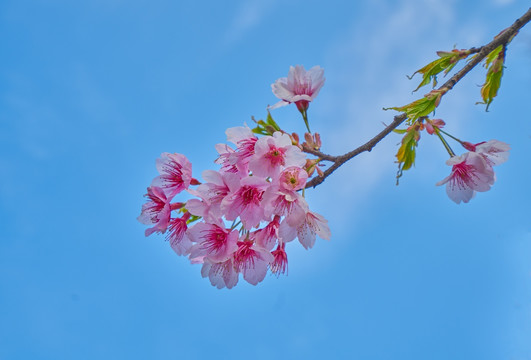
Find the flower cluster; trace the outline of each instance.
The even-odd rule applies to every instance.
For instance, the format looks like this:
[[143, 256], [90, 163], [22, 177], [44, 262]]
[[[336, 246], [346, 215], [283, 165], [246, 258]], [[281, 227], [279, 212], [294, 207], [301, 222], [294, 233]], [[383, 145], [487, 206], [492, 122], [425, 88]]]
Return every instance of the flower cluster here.
[[[268, 270], [277, 275], [287, 272], [286, 244], [297, 238], [305, 249], [313, 248], [317, 236], [329, 240], [331, 235], [327, 222], [322, 216], [310, 210], [303, 194], [308, 179], [315, 171], [322, 176], [318, 167], [320, 159], [307, 159], [301, 150], [305, 145], [317, 150], [321, 144], [319, 134], [306, 133], [305, 138], [308, 142], [301, 145], [297, 134], [287, 135], [268, 114], [267, 123], [260, 120], [257, 128], [239, 127], [229, 128], [226, 132], [227, 138], [234, 146], [223, 144], [216, 145], [219, 156], [215, 162], [221, 166], [219, 171], [207, 170], [202, 173], [203, 183], [192, 177], [192, 165], [184, 155], [163, 153], [156, 163], [159, 174], [152, 182], [145, 195], [147, 199], [138, 218], [141, 223], [152, 226], [145, 231], [146, 236], [156, 233], [165, 234], [173, 249], [179, 255], [188, 256], [191, 262], [203, 264], [201, 272], [203, 277], [209, 277], [213, 286], [232, 288], [237, 284], [240, 272], [248, 283], [255, 285], [263, 280]], [[306, 111], [324, 83], [323, 70], [317, 66], [307, 71], [301, 66], [291, 67], [287, 78], [281, 78], [272, 85], [273, 93], [282, 100], [275, 107], [295, 103], [309, 129]], [[172, 202], [175, 196], [183, 191], [195, 197], [182, 202]], [[259, 138], [254, 133], [265, 135]]]
[[[240, 272], [248, 283], [255, 285], [264, 279], [268, 269], [277, 275], [287, 271], [286, 243], [297, 238], [306, 249], [313, 248], [317, 236], [329, 240], [330, 232], [327, 222], [322, 216], [310, 210], [308, 204], [299, 191], [305, 188], [308, 177], [306, 155], [294, 144], [290, 135], [277, 131], [270, 135], [258, 138], [248, 127], [237, 127], [226, 130], [227, 138], [235, 147], [218, 143], [219, 158], [215, 161], [222, 167], [219, 171], [205, 170], [202, 175], [204, 182], [200, 183], [191, 176], [191, 165], [184, 155], [163, 153], [157, 161], [157, 168], [160, 174], [153, 181], [146, 194], [148, 200], [143, 206], [138, 221], [154, 226], [145, 231], [147, 236], [155, 232], [164, 233], [177, 254], [188, 256], [192, 263], [202, 263], [202, 276], [210, 278], [211, 284], [219, 288], [231, 288], [237, 284]], [[183, 202], [171, 202], [175, 195], [185, 190], [195, 197]], [[195, 184], [199, 186], [191, 188]]]

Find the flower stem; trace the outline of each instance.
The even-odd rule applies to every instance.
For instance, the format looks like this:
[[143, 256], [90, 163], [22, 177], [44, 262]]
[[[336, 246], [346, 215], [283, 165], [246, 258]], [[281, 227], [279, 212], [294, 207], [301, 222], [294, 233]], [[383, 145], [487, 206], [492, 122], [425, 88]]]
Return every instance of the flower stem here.
[[307, 128], [308, 131], [311, 135], [311, 131], [310, 129], [307, 115], [307, 111], [305, 109], [300, 111], [303, 117], [303, 119]]
[[462, 143], [464, 142], [459, 139], [455, 137], [441, 129], [439, 129], [439, 131], [448, 136], [454, 140], [460, 143], [460, 144], [464, 144]]
[[240, 223], [241, 225], [241, 221], [236, 222], [236, 220], [234, 220], [232, 225], [231, 226], [230, 230], [232, 230], [238, 226]]
[[441, 134], [440, 135], [441, 130], [437, 128], [433, 128], [435, 129], [435, 132], [443, 144], [445, 148], [451, 157], [457, 156], [455, 154], [447, 142]]

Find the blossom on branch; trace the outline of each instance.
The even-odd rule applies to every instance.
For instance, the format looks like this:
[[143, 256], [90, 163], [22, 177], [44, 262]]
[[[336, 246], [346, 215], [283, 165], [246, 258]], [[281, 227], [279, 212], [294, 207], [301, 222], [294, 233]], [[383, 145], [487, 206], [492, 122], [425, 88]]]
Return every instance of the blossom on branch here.
[[271, 85], [274, 95], [282, 100], [269, 108], [273, 109], [287, 105], [291, 103], [295, 103], [298, 109], [302, 112], [307, 110], [311, 101], [317, 96], [325, 81], [324, 74], [324, 69], [318, 66], [314, 66], [310, 70], [306, 71], [304, 67], [300, 65], [294, 66], [296, 67], [291, 66], [287, 77], [280, 78]]
[[510, 145], [506, 143], [496, 140], [490, 140], [486, 142], [481, 142], [477, 144], [472, 144], [467, 142], [463, 142], [463, 145], [467, 150], [475, 152], [482, 155], [490, 166], [500, 165], [508, 160]]
[[292, 145], [291, 136], [276, 131], [272, 136], [265, 136], [257, 140], [254, 148], [255, 152], [249, 163], [249, 169], [255, 175], [269, 177], [273, 179], [277, 179], [281, 169], [292, 166], [301, 167], [306, 163], [306, 157], [297, 146]]
[[[172, 248], [178, 255], [187, 256], [193, 264], [202, 264], [201, 275], [209, 278], [212, 285], [221, 288], [233, 288], [238, 282], [239, 274], [250, 284], [255, 285], [262, 281], [269, 270], [276, 275], [286, 272], [287, 262], [286, 243], [298, 237], [305, 248], [314, 246], [316, 234], [325, 239], [330, 239], [330, 232], [325, 219], [311, 211], [301, 191], [305, 188], [311, 169], [315, 164], [308, 160], [293, 137], [281, 131], [277, 131], [258, 137], [247, 127], [233, 127], [226, 131], [227, 141], [234, 144], [235, 148], [222, 144], [215, 145], [220, 155], [215, 162], [222, 166], [219, 170], [204, 170], [202, 183], [192, 178], [191, 165], [184, 155], [163, 153], [156, 163], [160, 174], [154, 179], [147, 195], [149, 201], [143, 205], [139, 221], [154, 226], [146, 231], [146, 235], [156, 232], [164, 233]], [[173, 197], [183, 192], [194, 197], [182, 202], [171, 203]], [[289, 230], [289, 238], [283, 235], [282, 226]], [[173, 210], [178, 214], [172, 216]]]
[[165, 232], [169, 222], [171, 214], [171, 207], [170, 202], [161, 188], [155, 186], [147, 188], [147, 193], [145, 196], [150, 200], [144, 204], [143, 204], [140, 216], [137, 217], [137, 220], [142, 223], [147, 225], [154, 224], [153, 228], [146, 229], [145, 236], [148, 236], [155, 232], [165, 233]]
[[170, 220], [168, 227], [168, 232], [165, 238], [169, 241], [172, 248], [176, 253], [178, 255], [185, 255], [189, 254], [192, 246], [193, 245], [188, 236], [187, 232], [188, 228], [187, 223], [191, 215], [188, 211], [181, 217], [177, 217]]
[[152, 187], [159, 187], [164, 190], [166, 196], [170, 199], [174, 197], [175, 195], [188, 188], [192, 179], [192, 168], [191, 164], [185, 156], [181, 154], [162, 153], [160, 158], [156, 159], [156, 167], [160, 174], [160, 175], [153, 179]]
[[[154, 178], [146, 194], [148, 201], [143, 205], [138, 221], [151, 227], [144, 232], [147, 237], [155, 232], [164, 233], [172, 248], [178, 255], [187, 256], [192, 264], [202, 264], [201, 275], [209, 278], [212, 285], [218, 288], [232, 288], [238, 283], [240, 274], [249, 284], [256, 285], [264, 279], [268, 271], [276, 275], [287, 272], [288, 262], [286, 244], [297, 239], [306, 250], [314, 247], [317, 237], [330, 241], [331, 233], [327, 220], [321, 215], [311, 210], [305, 196], [305, 189], [316, 186], [340, 166], [362, 152], [371, 150], [375, 145], [392, 131], [406, 135], [396, 156], [399, 164], [399, 174], [413, 166], [420, 133], [424, 129], [440, 139], [451, 157], [446, 163], [453, 167], [450, 175], [436, 184], [445, 185], [448, 196], [456, 203], [467, 202], [478, 192], [488, 191], [495, 182], [493, 167], [507, 161], [509, 145], [496, 140], [474, 144], [463, 142], [442, 129], [446, 123], [440, 119], [429, 119], [428, 115], [438, 107], [441, 99], [453, 86], [448, 85], [432, 91], [423, 98], [401, 107], [391, 108], [401, 112], [384, 130], [363, 145], [343, 155], [333, 156], [320, 151], [322, 143], [319, 134], [310, 132], [307, 111], [310, 103], [317, 96], [325, 81], [323, 68], [316, 66], [307, 71], [301, 66], [290, 67], [288, 77], [279, 79], [272, 86], [273, 93], [281, 100], [270, 108], [277, 108], [294, 102], [302, 116], [308, 130], [304, 135], [305, 142], [301, 144], [299, 135], [284, 131], [268, 112], [266, 120], [255, 121], [258, 127], [251, 129], [245, 125], [226, 129], [227, 141], [234, 145], [216, 144], [218, 158], [213, 162], [221, 166], [218, 170], [203, 171], [203, 184], [192, 177], [192, 165], [183, 154], [162, 153], [156, 164], [159, 175]], [[442, 135], [449, 136], [463, 145], [469, 152], [457, 157]], [[189, 197], [179, 202], [171, 202], [180, 192]], [[409, 127], [402, 130], [395, 129], [405, 120]], [[333, 164], [323, 172], [318, 166], [327, 166], [326, 161]]]
[[484, 192], [489, 190], [494, 183], [495, 179], [493, 168], [487, 162], [483, 156], [474, 152], [469, 152], [459, 156], [455, 156], [446, 161], [447, 165], [452, 166], [452, 170], [450, 175], [436, 184], [438, 186], [446, 184], [446, 191], [450, 199], [458, 204], [461, 202], [467, 203], [474, 197], [476, 192]]

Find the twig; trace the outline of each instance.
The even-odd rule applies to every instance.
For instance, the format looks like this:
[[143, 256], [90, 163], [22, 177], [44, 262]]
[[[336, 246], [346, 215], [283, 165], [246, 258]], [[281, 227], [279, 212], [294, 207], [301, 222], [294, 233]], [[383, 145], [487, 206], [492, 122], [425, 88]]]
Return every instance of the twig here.
[[[508, 28], [503, 31], [489, 43], [479, 48], [472, 48], [469, 50], [476, 54], [465, 66], [441, 86], [436, 90], [443, 91], [443, 95], [453, 88], [461, 79], [484, 59], [488, 54], [501, 45], [506, 46], [524, 25], [531, 21], [531, 8], [529, 8], [525, 14], [518, 19]], [[349, 152], [339, 156], [328, 155], [315, 150], [304, 147], [303, 151], [314, 155], [324, 160], [332, 161], [332, 165], [323, 172], [323, 176], [318, 176], [314, 178], [307, 183], [305, 188], [315, 187], [323, 182], [331, 174], [342, 165], [359, 154], [366, 151], [369, 152], [383, 139], [407, 119], [407, 115], [403, 113], [395, 116], [393, 121], [384, 129], [374, 137], [359, 147]]]

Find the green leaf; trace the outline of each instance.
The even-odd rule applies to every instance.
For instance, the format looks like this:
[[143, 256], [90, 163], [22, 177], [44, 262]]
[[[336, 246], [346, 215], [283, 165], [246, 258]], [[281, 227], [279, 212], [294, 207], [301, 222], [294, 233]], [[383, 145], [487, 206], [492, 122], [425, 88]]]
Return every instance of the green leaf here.
[[432, 82], [433, 89], [437, 84], [437, 75], [444, 71], [444, 75], [448, 74], [460, 60], [464, 59], [470, 55], [470, 51], [466, 50], [459, 50], [455, 49], [450, 52], [440, 51], [436, 53], [440, 58], [431, 62], [427, 65], [420, 69], [415, 72], [410, 78], [411, 79], [415, 74], [419, 73], [423, 75], [422, 81], [414, 91], [416, 91], [420, 88]]
[[501, 45], [487, 55], [485, 65], [487, 69], [486, 80], [482, 87], [480, 92], [483, 100], [482, 104], [486, 104], [486, 112], [495, 97], [496, 97], [501, 84], [501, 79], [503, 75], [504, 64], [505, 58], [505, 48]]
[[418, 146], [418, 142], [420, 138], [420, 124], [417, 123], [406, 130], [406, 133], [402, 139], [401, 146], [400, 146], [396, 155], [397, 161], [399, 165], [399, 169], [397, 173], [397, 185], [398, 183], [398, 179], [402, 176], [403, 172], [410, 169], [414, 164], [416, 156], [416, 147]]
[[403, 134], [407, 132], [407, 129], [395, 129], [392, 131], [399, 134]]
[[384, 108], [385, 111], [390, 109], [406, 113], [408, 119], [408, 123], [411, 124], [419, 118], [425, 116], [426, 116], [435, 111], [435, 108], [439, 105], [441, 97], [447, 90], [444, 89], [440, 90], [433, 90], [422, 98], [415, 101], [409, 104], [400, 107], [396, 107]]
[[269, 111], [267, 116], [266, 121], [260, 120], [257, 121], [253, 119], [257, 125], [256, 127], [252, 129], [252, 132], [257, 134], [264, 135], [273, 135], [273, 133], [277, 131], [281, 131], [280, 127], [279, 126], [274, 120], [271, 115]]
[[279, 126], [274, 120], [271, 115], [269, 111], [268, 110], [268, 114], [266, 119], [266, 123], [272, 127], [275, 131], [279, 131], [281, 130]]

